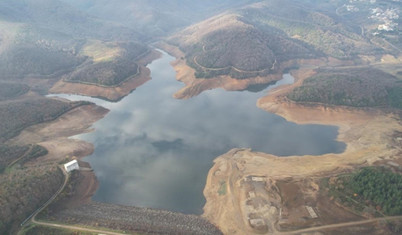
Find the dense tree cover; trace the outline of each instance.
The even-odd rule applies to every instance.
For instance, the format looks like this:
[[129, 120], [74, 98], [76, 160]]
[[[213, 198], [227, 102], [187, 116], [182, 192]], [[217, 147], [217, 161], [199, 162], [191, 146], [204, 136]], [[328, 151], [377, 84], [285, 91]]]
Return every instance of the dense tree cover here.
[[[196, 77], [205, 78], [221, 75], [229, 75], [235, 78], [262, 76], [266, 74], [276, 61], [279, 67], [283, 61], [304, 58], [334, 57], [340, 59], [353, 59], [361, 55], [375, 55], [385, 53], [383, 49], [372, 43], [362, 35], [361, 28], [351, 22], [342, 21], [330, 14], [325, 14], [331, 6], [321, 2], [305, 2], [298, 4], [294, 1], [272, 0], [250, 5], [229, 13], [217, 16], [195, 25], [184, 30], [170, 39], [170, 43], [179, 47], [185, 52], [187, 63], [196, 70]], [[262, 74], [248, 71], [264, 71]]]
[[29, 126], [43, 122], [52, 120], [58, 117], [68, 111], [78, 106], [83, 104], [87, 104], [87, 102], [75, 102], [71, 103], [53, 99], [43, 98], [33, 98], [35, 99], [24, 100], [20, 100], [12, 101], [5, 103], [0, 103], [0, 143], [8, 139], [17, 135], [20, 131]]
[[[196, 71], [195, 76], [201, 78], [207, 78], [222, 75], [230, 75], [231, 77], [239, 79], [266, 75], [277, 71], [281, 63], [288, 60], [302, 58], [314, 58], [318, 53], [310, 46], [301, 41], [290, 38], [287, 35], [276, 28], [251, 22], [241, 17], [237, 17], [232, 16], [234, 23], [230, 24], [226, 28], [206, 29], [211, 31], [196, 43], [192, 44], [180, 43], [180, 37], [178, 46], [186, 53], [186, 60], [189, 66], [193, 67]], [[226, 19], [218, 19], [206, 22], [205, 24], [218, 24], [219, 20], [224, 20]], [[184, 38], [192, 32], [189, 30], [182, 33]], [[176, 44], [176, 37], [169, 41]], [[200, 27], [207, 27], [200, 23]]]
[[135, 62], [127, 60], [118, 60], [114, 61], [108, 61], [91, 64], [82, 68], [75, 70], [65, 81], [71, 82], [75, 82], [87, 84], [91, 84], [107, 86], [115, 86], [126, 80], [128, 78], [137, 74], [139, 67]]
[[48, 154], [48, 150], [45, 148], [39, 145], [34, 145], [31, 149], [29, 153], [28, 154], [24, 156], [24, 158], [18, 161], [18, 164], [23, 165], [27, 162], [34, 159], [45, 155]]
[[[352, 58], [359, 54], [375, 54], [383, 50], [372, 44], [361, 35], [361, 28], [356, 24], [355, 26], [356, 21], [349, 21], [341, 20], [333, 15], [328, 13], [334, 9], [336, 3], [327, 1], [309, 1], [303, 0], [298, 4], [293, 1], [273, 0], [271, 1], [266, 1], [263, 8], [246, 8], [243, 10], [251, 20], [262, 24], [271, 26], [279, 29], [286, 33], [287, 35], [314, 47], [318, 51], [322, 52], [329, 56], [341, 59]], [[288, 7], [281, 7], [285, 4]]]
[[14, 160], [23, 155], [29, 148], [28, 146], [12, 146], [8, 145], [0, 144], [0, 173], [2, 173], [7, 166]]
[[402, 109], [402, 84], [400, 84], [400, 86], [391, 87], [387, 89], [388, 95], [388, 100], [391, 107], [395, 108]]
[[63, 174], [61, 171], [56, 165], [40, 163], [29, 167], [15, 167], [9, 172], [0, 174], [0, 224], [0, 234], [15, 234], [16, 229], [18, 229], [21, 222], [29, 215], [34, 212], [37, 208], [48, 200], [52, 194], [54, 194], [61, 185], [63, 181]]
[[294, 89], [288, 96], [289, 99], [299, 102], [310, 102], [337, 105], [341, 105], [357, 107], [388, 107], [401, 108], [402, 95], [402, 83], [398, 82], [397, 78], [380, 70], [366, 68], [364, 69], [334, 70], [318, 70], [317, 74], [305, 80], [301, 86]]
[[342, 187], [338, 186], [338, 190], [347, 195], [358, 200], [362, 203], [374, 206], [385, 214], [388, 215], [402, 215], [402, 175], [393, 172], [384, 168], [366, 167], [351, 175], [339, 178], [338, 183], [342, 181]]
[[0, 101], [3, 101], [8, 99], [12, 99], [20, 96], [24, 94], [30, 90], [29, 86], [23, 84], [11, 83], [0, 83]]
[[140, 44], [132, 42], [127, 43], [119, 43], [116, 45], [124, 50], [121, 55], [113, 60], [109, 61], [104, 61], [95, 63], [91, 62], [84, 65], [77, 69], [69, 75], [65, 80], [72, 82], [78, 82], [90, 84], [94, 84], [106, 86], [116, 86], [127, 79], [135, 75], [139, 72], [139, 67], [136, 63], [140, 56], [144, 55], [148, 52], [148, 48]]
[[23, 165], [28, 161], [47, 154], [48, 150], [45, 148], [39, 145], [35, 145], [31, 146], [27, 145], [21, 146], [16, 145], [12, 145], [0, 144], [0, 173], [3, 173], [4, 171], [13, 161], [18, 159], [18, 163], [19, 165]]
[[46, 76], [66, 72], [77, 66], [83, 62], [84, 58], [75, 56], [67, 52], [59, 50], [32, 45], [17, 45], [0, 54], [0, 79], [22, 78], [29, 75], [40, 76]]

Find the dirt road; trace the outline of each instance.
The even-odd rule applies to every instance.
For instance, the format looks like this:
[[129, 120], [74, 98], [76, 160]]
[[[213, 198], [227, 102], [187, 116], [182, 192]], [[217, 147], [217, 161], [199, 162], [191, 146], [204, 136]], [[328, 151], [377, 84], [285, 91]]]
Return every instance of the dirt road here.
[[32, 151], [33, 145], [30, 145], [28, 150], [22, 155], [10, 163], [6, 168], [7, 169], [9, 169], [18, 162], [25, 157]]
[[369, 220], [351, 222], [335, 224], [321, 226], [297, 230], [288, 232], [278, 233], [279, 234], [300, 234], [308, 232], [312, 232], [324, 230], [329, 229], [339, 228], [353, 226], [361, 225], [365, 224], [370, 223], [387, 220], [387, 221], [394, 220], [402, 220], [402, 216], [388, 216], [390, 217], [386, 217], [371, 219], [367, 219]]
[[69, 179], [69, 174], [64, 170], [62, 166], [59, 166], [65, 177], [65, 179], [62, 185], [54, 195], [44, 204], [33, 213], [29, 216], [21, 223], [21, 227], [23, 227], [28, 221], [32, 219], [32, 222], [36, 223], [35, 222], [35, 217], [49, 205], [53, 202], [58, 195], [63, 191]]
[[83, 231], [85, 232], [89, 232], [102, 234], [117, 235], [125, 235], [128, 233], [120, 233], [108, 231], [95, 229], [81, 227], [75, 226], [65, 225], [53, 223], [41, 222], [35, 220], [33, 223], [39, 225], [50, 227], [66, 229]]

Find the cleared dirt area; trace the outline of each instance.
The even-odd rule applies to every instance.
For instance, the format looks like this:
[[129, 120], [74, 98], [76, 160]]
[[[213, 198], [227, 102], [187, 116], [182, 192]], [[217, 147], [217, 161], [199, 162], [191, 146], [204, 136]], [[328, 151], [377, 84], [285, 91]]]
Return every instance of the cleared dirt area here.
[[93, 123], [100, 119], [104, 117], [108, 111], [107, 109], [94, 105], [83, 105], [68, 112], [53, 121], [39, 124], [29, 127], [25, 129], [16, 137], [8, 141], [8, 143], [13, 144], [25, 144], [40, 143], [44, 142], [51, 141], [58, 138], [68, 137], [87, 132], [92, 130], [90, 128]]
[[[279, 188], [282, 201], [281, 206], [281, 215], [276, 227], [282, 231], [290, 231], [299, 229], [346, 222], [363, 220], [364, 218], [351, 212], [339, 206], [332, 200], [328, 196], [328, 192], [325, 191], [325, 188], [321, 188], [319, 180], [311, 178], [297, 179], [290, 178], [283, 180], [279, 180], [275, 183]], [[308, 211], [312, 209], [312, 214]]]
[[66, 82], [62, 79], [58, 82], [51, 88], [49, 92], [55, 94], [60, 93], [75, 94], [88, 96], [95, 97], [100, 97], [109, 100], [113, 101], [117, 101], [129, 94], [138, 87], [142, 85], [151, 79], [150, 74], [150, 70], [145, 66], [159, 57], [160, 53], [156, 51], [153, 51], [138, 61], [140, 73], [124, 82], [120, 85], [116, 87], [108, 87], [92, 85], [78, 83]]
[[[292, 74], [297, 80], [295, 84], [280, 87], [258, 101], [257, 105], [264, 110], [277, 114], [291, 121], [302, 124], [311, 123], [329, 125], [335, 125], [339, 127], [339, 134], [337, 140], [348, 144], [345, 152], [338, 154], [327, 154], [319, 156], [301, 156], [279, 157], [269, 154], [254, 152], [248, 149], [234, 149], [214, 160], [214, 165], [209, 172], [204, 192], [207, 202], [204, 208], [204, 216], [219, 227], [226, 234], [248, 234], [252, 233], [267, 234], [282, 233], [308, 227], [340, 223], [346, 221], [358, 221], [364, 219], [335, 204], [324, 194], [320, 194], [318, 182], [313, 179], [341, 173], [359, 166], [370, 165], [380, 160], [399, 162], [401, 158], [402, 145], [398, 141], [396, 133], [401, 132], [402, 128], [399, 114], [371, 109], [361, 109], [316, 105], [300, 105], [286, 99], [285, 95], [305, 79], [315, 73], [312, 69], [301, 69]], [[256, 221], [242, 205], [247, 204], [250, 199], [258, 196], [267, 201], [263, 206], [270, 205], [268, 209]], [[250, 176], [259, 176], [265, 183], [265, 193], [259, 194], [247, 192], [247, 184], [242, 183]], [[222, 182], [226, 185], [225, 194], [220, 193]], [[356, 230], [348, 228], [351, 232]]]

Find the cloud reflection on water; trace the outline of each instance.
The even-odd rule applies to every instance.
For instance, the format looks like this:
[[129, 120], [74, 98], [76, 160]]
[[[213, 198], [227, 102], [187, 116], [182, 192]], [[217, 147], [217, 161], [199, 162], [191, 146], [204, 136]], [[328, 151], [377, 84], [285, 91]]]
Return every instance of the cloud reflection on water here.
[[[206, 176], [214, 158], [236, 147], [244, 147], [281, 156], [310, 154], [317, 155], [332, 152], [343, 152], [345, 145], [336, 141], [337, 128], [332, 126], [310, 125], [299, 125], [288, 122], [279, 116], [262, 111], [256, 107], [256, 101], [263, 93], [239, 92], [227, 92], [220, 89], [205, 92], [196, 97], [186, 100], [173, 99], [171, 95], [183, 85], [175, 80], [175, 72], [169, 63], [175, 58], [166, 54], [161, 58], [148, 66], [151, 70], [153, 79], [119, 102], [115, 103], [78, 96], [69, 96], [73, 100], [90, 100], [111, 110], [107, 116], [95, 124], [96, 131], [91, 133], [78, 136], [78, 138], [94, 143], [96, 152], [87, 159], [94, 169], [101, 186], [93, 199], [113, 203], [159, 208], [188, 213], [201, 213], [205, 200], [202, 193], [204, 187]], [[280, 83], [289, 82], [292, 77], [288, 77]]]

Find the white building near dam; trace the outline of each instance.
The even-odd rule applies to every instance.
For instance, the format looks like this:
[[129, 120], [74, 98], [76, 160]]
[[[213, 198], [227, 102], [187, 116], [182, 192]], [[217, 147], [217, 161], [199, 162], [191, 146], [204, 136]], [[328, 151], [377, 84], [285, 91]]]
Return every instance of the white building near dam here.
[[67, 172], [70, 172], [74, 170], [79, 170], [79, 168], [78, 161], [76, 160], [74, 160], [69, 162], [65, 164], [64, 163], [64, 167]]

